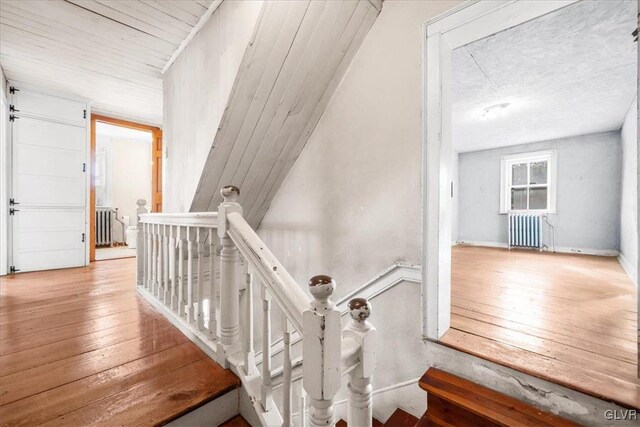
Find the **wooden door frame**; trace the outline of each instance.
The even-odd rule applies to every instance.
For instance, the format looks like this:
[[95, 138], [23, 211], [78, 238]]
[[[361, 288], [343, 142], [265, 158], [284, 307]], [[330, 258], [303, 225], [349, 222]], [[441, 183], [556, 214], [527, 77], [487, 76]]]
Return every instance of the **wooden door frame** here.
[[499, 32], [572, 4], [578, 0], [560, 0], [552, 2], [525, 2], [509, 0], [481, 0], [467, 2], [423, 24], [423, 67], [422, 192], [423, 240], [422, 247], [422, 328], [423, 339], [436, 341], [450, 328], [451, 308], [451, 203], [450, 199], [452, 134], [452, 65], [451, 52], [456, 48]]
[[90, 261], [95, 261], [95, 163], [96, 141], [96, 123], [99, 122], [137, 130], [151, 132], [152, 136], [152, 153], [151, 186], [152, 199], [148, 207], [151, 212], [162, 212], [162, 130], [158, 127], [106, 116], [91, 113], [90, 173], [90, 222], [89, 257]]

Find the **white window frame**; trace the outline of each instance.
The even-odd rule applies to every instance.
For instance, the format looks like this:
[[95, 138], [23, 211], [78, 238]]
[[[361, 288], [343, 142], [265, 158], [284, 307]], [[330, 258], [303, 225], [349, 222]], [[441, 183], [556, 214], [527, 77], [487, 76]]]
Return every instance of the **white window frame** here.
[[[556, 149], [501, 156], [500, 195], [500, 214], [515, 213], [556, 213], [557, 175], [556, 161], [557, 157]], [[537, 186], [529, 184], [529, 164], [538, 161], [547, 161], [547, 183], [539, 185], [541, 187], [547, 187], [547, 209], [537, 209], [511, 210], [511, 188], [529, 188]], [[512, 186], [512, 164], [527, 163], [527, 185]]]

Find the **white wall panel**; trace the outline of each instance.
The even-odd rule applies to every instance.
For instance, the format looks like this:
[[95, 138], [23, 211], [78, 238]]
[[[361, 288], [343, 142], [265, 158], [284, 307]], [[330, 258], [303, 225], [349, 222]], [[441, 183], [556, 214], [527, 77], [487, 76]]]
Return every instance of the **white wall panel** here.
[[86, 172], [82, 169], [86, 159], [86, 129], [68, 125], [25, 117], [17, 117], [13, 123], [13, 198], [21, 204], [31, 204], [39, 206], [85, 206], [86, 202], [85, 198]]
[[[86, 104], [81, 102], [33, 91], [28, 91], [17, 89], [13, 95], [12, 100], [13, 104], [18, 108], [21, 115], [31, 115], [50, 120], [63, 122], [83, 127], [86, 126]], [[33, 132], [37, 132], [42, 127], [33, 128]]]
[[86, 234], [84, 226], [85, 220], [85, 209], [32, 209], [20, 207], [20, 212], [13, 216], [14, 221], [13, 264], [22, 272], [55, 268], [71, 267], [84, 265], [85, 255], [85, 243], [82, 238], [82, 233]]

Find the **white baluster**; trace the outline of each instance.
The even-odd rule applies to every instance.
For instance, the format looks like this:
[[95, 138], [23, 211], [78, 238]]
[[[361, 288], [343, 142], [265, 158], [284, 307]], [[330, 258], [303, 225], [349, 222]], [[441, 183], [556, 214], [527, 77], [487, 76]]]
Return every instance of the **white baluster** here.
[[163, 287], [164, 283], [163, 272], [163, 267], [162, 263], [163, 257], [162, 232], [162, 225], [157, 225], [157, 255], [156, 262], [157, 280], [157, 284], [156, 295], [160, 301], [163, 299]]
[[187, 261], [187, 305], [186, 309], [187, 321], [189, 323], [193, 323], [195, 319], [194, 314], [193, 287], [193, 241], [193, 231], [192, 227], [186, 227]]
[[142, 235], [143, 245], [144, 246], [143, 253], [144, 258], [143, 261], [143, 287], [147, 289], [149, 279], [148, 260], [149, 256], [148, 235], [148, 228], [146, 223], [139, 223], [139, 231]]
[[263, 316], [262, 323], [263, 327], [262, 334], [262, 375], [261, 398], [262, 407], [266, 411], [270, 411], [273, 405], [272, 396], [271, 371], [271, 318], [270, 314], [271, 306], [271, 297], [265, 285], [261, 283], [261, 295], [263, 310]]
[[360, 348], [358, 366], [350, 372], [350, 378], [348, 386], [349, 393], [348, 408], [348, 425], [368, 427], [372, 426], [373, 409], [371, 384], [375, 363], [376, 330], [368, 321], [371, 311], [371, 304], [364, 298], [355, 298], [350, 301], [348, 305], [350, 312], [351, 320], [343, 332], [343, 338], [356, 340]]
[[144, 229], [143, 225], [140, 221], [140, 215], [145, 214], [148, 212], [144, 205], [146, 204], [146, 200], [140, 199], [137, 202], [136, 219], [135, 223], [136, 229], [136, 234], [137, 270], [137, 285], [142, 287], [146, 283], [145, 276], [145, 265]]
[[282, 415], [283, 419], [283, 426], [288, 427], [292, 425], [291, 411], [292, 399], [292, 375], [291, 352], [291, 338], [292, 328], [285, 314], [282, 314], [282, 320], [283, 346], [284, 344], [283, 353], [283, 406], [283, 411]]
[[254, 334], [253, 325], [253, 291], [252, 274], [248, 273], [245, 273], [246, 281], [246, 286], [243, 297], [243, 309], [244, 313], [243, 317], [244, 321], [243, 334], [243, 346], [245, 371], [247, 375], [253, 375], [255, 368], [255, 355], [253, 345]]
[[152, 227], [152, 224], [145, 224], [146, 228], [146, 239], [147, 243], [146, 248], [147, 248], [146, 252], [147, 260], [146, 258], [147, 268], [147, 277], [146, 290], [151, 291], [153, 287], [153, 269], [152, 265], [153, 253]]
[[219, 222], [218, 227], [218, 235], [222, 247], [220, 259], [220, 292], [221, 298], [220, 337], [221, 343], [225, 346], [231, 345], [239, 341], [239, 279], [238, 274], [239, 252], [235, 245], [227, 233], [228, 224], [226, 218], [227, 213], [234, 212], [242, 213], [242, 208], [237, 202], [239, 195], [239, 191], [236, 187], [230, 186], [225, 186], [221, 191], [224, 200], [219, 207], [218, 218]]
[[305, 412], [306, 408], [306, 395], [303, 388], [303, 380], [301, 379], [296, 382], [295, 393], [298, 397], [299, 405], [298, 421], [297, 421], [296, 425], [300, 427], [306, 427], [306, 416]]
[[163, 266], [163, 284], [164, 290], [163, 301], [165, 305], [170, 305], [171, 296], [170, 289], [169, 264], [169, 225], [163, 225], [163, 234], [162, 238], [163, 248], [163, 256], [162, 260]]
[[309, 283], [310, 291], [314, 298], [309, 309], [303, 313], [303, 357], [304, 361], [303, 368], [304, 387], [309, 397], [309, 415], [310, 425], [316, 427], [324, 427], [335, 424], [333, 400], [340, 387], [341, 377], [341, 346], [340, 313], [330, 299], [335, 287], [335, 282], [328, 276], [320, 275], [312, 278]]
[[218, 254], [216, 253], [215, 236], [214, 229], [208, 229], [208, 236], [209, 242], [210, 262], [209, 266], [210, 272], [210, 284], [209, 282], [210, 290], [209, 315], [208, 328], [210, 337], [213, 339], [217, 338], [217, 295], [218, 291], [217, 286], [218, 281], [216, 277], [216, 273], [218, 269]]
[[196, 231], [197, 264], [197, 279], [195, 283], [195, 294], [197, 310], [197, 326], [198, 330], [202, 330], [204, 328], [203, 295], [204, 282], [203, 277], [204, 247], [204, 240], [203, 229], [197, 226]]
[[158, 249], [157, 242], [158, 238], [157, 233], [157, 224], [151, 224], [152, 242], [152, 255], [151, 259], [152, 269], [152, 286], [150, 290], [155, 296], [158, 285], [158, 278], [157, 263]]
[[184, 277], [184, 248], [185, 232], [185, 228], [179, 225], [177, 228], [178, 254], [178, 315], [184, 318], [185, 314], [186, 298], [185, 294]]
[[176, 226], [169, 226], [169, 274], [171, 286], [170, 305], [171, 310], [177, 310], [177, 296], [176, 289], [177, 285], [176, 270]]

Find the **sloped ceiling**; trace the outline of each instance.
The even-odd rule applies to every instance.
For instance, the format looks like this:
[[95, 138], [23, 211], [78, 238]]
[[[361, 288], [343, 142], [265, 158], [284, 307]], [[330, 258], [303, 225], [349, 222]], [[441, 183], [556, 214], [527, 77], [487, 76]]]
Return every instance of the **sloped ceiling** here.
[[134, 119], [154, 124], [162, 124], [162, 69], [215, 0], [138, 1], [116, 0], [99, 1], [83, 0], [0, 0], [0, 62], [9, 80], [14, 80], [83, 97], [92, 100], [94, 112]]
[[[636, 93], [636, 44], [631, 34], [636, 27], [637, 2], [633, 0], [585, 0], [566, 7], [555, 12], [462, 47], [453, 51], [453, 143], [455, 151], [470, 151], [620, 129], [625, 115]], [[510, 103], [503, 116], [490, 119], [483, 119], [484, 108], [501, 103]]]
[[223, 185], [233, 184], [241, 189], [240, 199], [248, 222], [254, 226], [258, 225], [281, 183], [289, 171], [314, 129], [342, 77], [380, 11], [381, 3], [376, 1], [303, 0], [291, 2], [265, 2], [265, 9], [258, 23], [255, 38], [247, 49], [236, 78], [228, 104], [210, 150], [190, 211], [215, 211], [222, 200], [218, 192]]

